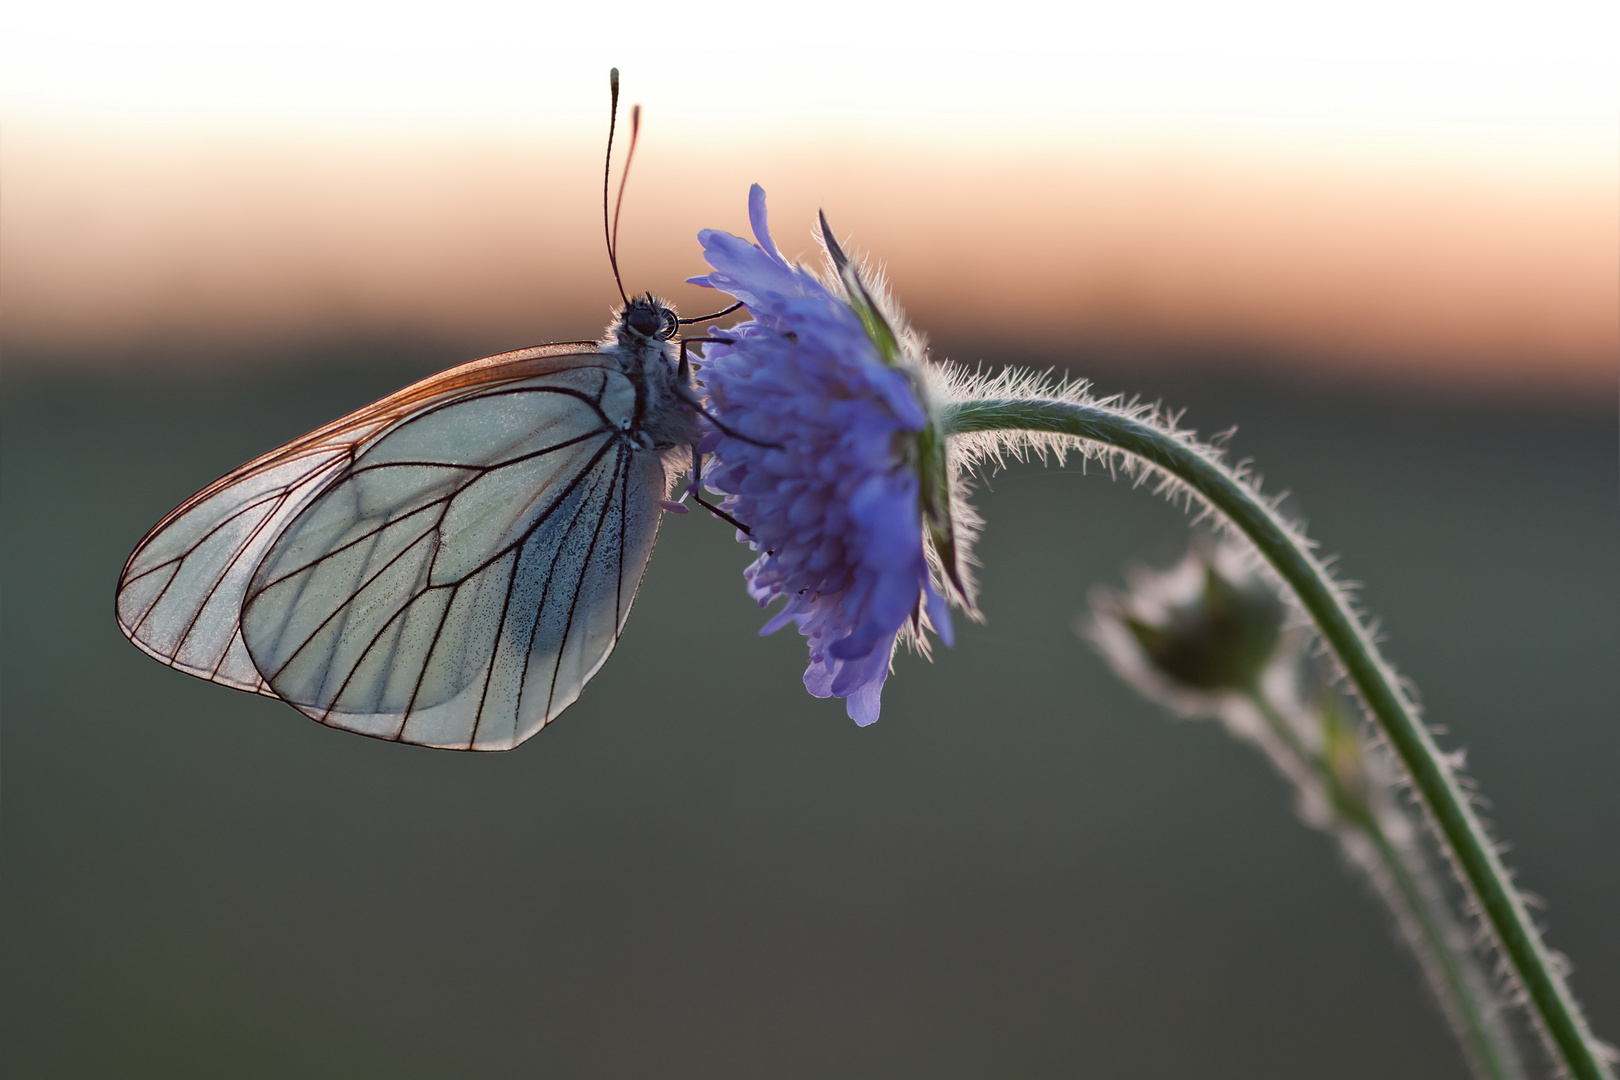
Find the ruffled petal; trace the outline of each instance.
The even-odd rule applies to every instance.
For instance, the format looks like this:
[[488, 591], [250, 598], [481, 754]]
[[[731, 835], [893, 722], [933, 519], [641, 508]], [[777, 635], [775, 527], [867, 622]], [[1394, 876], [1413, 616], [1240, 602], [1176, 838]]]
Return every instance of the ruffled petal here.
[[786, 262], [778, 252], [770, 235], [766, 207], [766, 195], [761, 185], [756, 183], [751, 186], [749, 194], [749, 215], [751, 228], [760, 247], [777, 262], [786, 267]]

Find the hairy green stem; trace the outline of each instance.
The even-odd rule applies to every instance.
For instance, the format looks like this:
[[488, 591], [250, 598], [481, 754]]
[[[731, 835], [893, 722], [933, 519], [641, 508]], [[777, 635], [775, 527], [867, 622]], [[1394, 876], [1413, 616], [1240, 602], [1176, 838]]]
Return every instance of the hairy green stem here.
[[1374, 821], [1369, 821], [1364, 834], [1370, 839], [1429, 951], [1431, 961], [1437, 965], [1443, 989], [1456, 1012], [1472, 1057], [1482, 1071], [1489, 1076], [1505, 1078], [1519, 1074], [1509, 1071], [1507, 1056], [1497, 1042], [1489, 1021], [1428, 901], [1384, 830]]
[[1579, 1008], [1548, 953], [1491, 840], [1437, 746], [1342, 592], [1296, 533], [1254, 489], [1208, 450], [1187, 438], [1125, 412], [1100, 405], [1037, 399], [983, 399], [956, 402], [944, 408], [940, 426], [947, 436], [993, 431], [1024, 430], [1066, 435], [1120, 451], [1179, 479], [1245, 535], [1294, 593], [1333, 652], [1397, 756], [1497, 944], [1525, 992], [1527, 1005], [1565, 1069], [1580, 1080], [1614, 1080]]
[[1271, 730], [1301, 766], [1313, 771], [1323, 784], [1340, 827], [1359, 833], [1370, 843], [1389, 883], [1378, 890], [1395, 910], [1397, 921], [1417, 936], [1412, 946], [1451, 1020], [1476, 1075], [1496, 1080], [1520, 1080], [1524, 1076], [1506, 1031], [1491, 1021], [1495, 1007], [1482, 972], [1473, 967], [1472, 957], [1459, 956], [1456, 943], [1446, 929], [1447, 913], [1435, 910], [1435, 900], [1425, 891], [1375, 811], [1360, 792], [1348, 790], [1324, 753], [1314, 753], [1303, 744], [1298, 732], [1257, 686], [1245, 694]]

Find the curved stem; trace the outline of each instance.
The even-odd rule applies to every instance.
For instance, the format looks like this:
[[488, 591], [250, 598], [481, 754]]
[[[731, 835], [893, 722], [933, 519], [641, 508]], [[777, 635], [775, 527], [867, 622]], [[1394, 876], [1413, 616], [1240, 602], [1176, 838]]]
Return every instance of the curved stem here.
[[1375, 820], [1370, 820], [1363, 833], [1370, 839], [1425, 947], [1429, 960], [1437, 970], [1436, 990], [1455, 1013], [1471, 1057], [1485, 1074], [1492, 1077], [1505, 1077], [1518, 1074], [1510, 1071], [1507, 1056], [1496, 1044], [1491, 1026], [1426, 897], [1385, 832]]
[[1330, 763], [1327, 750], [1317, 754], [1305, 746], [1293, 725], [1256, 685], [1245, 694], [1271, 731], [1300, 765], [1313, 771], [1321, 782], [1338, 817], [1330, 832], [1346, 830], [1361, 834], [1371, 846], [1378, 865], [1364, 867], [1382, 898], [1390, 905], [1437, 997], [1454, 1030], [1476, 1075], [1494, 1080], [1516, 1080], [1524, 1075], [1505, 1030], [1493, 1022], [1487, 1010], [1493, 1008], [1487, 980], [1448, 926], [1448, 913], [1427, 892], [1407, 862], [1409, 855], [1399, 848], [1364, 795], [1347, 789]]
[[1245, 535], [1295, 593], [1396, 753], [1500, 949], [1525, 992], [1527, 1004], [1566, 1070], [1580, 1080], [1614, 1080], [1578, 1007], [1548, 953], [1493, 844], [1443, 756], [1347, 600], [1304, 542], [1260, 495], [1209, 451], [1188, 439], [1123, 412], [1094, 404], [1035, 399], [983, 399], [957, 402], [944, 408], [940, 424], [946, 436], [1002, 430], [1038, 431], [1069, 436], [1116, 449], [1157, 468], [1187, 485]]

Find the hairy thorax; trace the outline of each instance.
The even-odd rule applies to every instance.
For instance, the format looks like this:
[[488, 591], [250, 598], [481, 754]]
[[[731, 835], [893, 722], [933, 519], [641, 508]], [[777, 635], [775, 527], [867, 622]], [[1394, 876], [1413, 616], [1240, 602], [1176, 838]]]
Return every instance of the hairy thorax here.
[[686, 386], [682, 384], [677, 346], [666, 340], [647, 336], [621, 321], [614, 329], [615, 341], [603, 350], [614, 359], [634, 390], [636, 400], [627, 435], [639, 448], [659, 453], [692, 447], [703, 435], [695, 392], [688, 377]]

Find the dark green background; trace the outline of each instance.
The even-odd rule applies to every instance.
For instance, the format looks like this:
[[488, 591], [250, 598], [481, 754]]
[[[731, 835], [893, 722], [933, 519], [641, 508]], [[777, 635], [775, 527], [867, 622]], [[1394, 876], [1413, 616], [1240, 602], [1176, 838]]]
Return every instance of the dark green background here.
[[[791, 631], [762, 641], [739, 575], [749, 556], [720, 523], [695, 516], [668, 521], [620, 650], [565, 718], [511, 755], [465, 755], [394, 746], [320, 728], [282, 706], [186, 678], [143, 657], [114, 628], [111, 591], [122, 559], [161, 513], [230, 466], [461, 355], [419, 345], [311, 350], [293, 365], [177, 376], [12, 372], [3, 383], [3, 961], [5, 989], [0, 1068], [8, 1076], [1278, 1077], [1463, 1077], [1456, 1051], [1378, 905], [1340, 864], [1332, 843], [1293, 820], [1288, 792], [1255, 754], [1207, 724], [1174, 722], [1121, 686], [1069, 630], [1091, 587], [1118, 582], [1127, 561], [1172, 562], [1185, 547], [1185, 516], [1144, 491], [1081, 472], [1016, 466], [981, 491], [984, 626], [966, 625], [933, 665], [901, 657], [878, 725], [863, 731], [799, 686], [805, 650]], [[1449, 746], [1465, 746], [1524, 885], [1549, 900], [1550, 941], [1577, 961], [1575, 983], [1601, 1034], [1620, 1039], [1620, 708], [1620, 526], [1613, 394], [1582, 407], [1451, 400], [1164, 366], [1104, 369], [1102, 387], [1160, 394], [1205, 432], [1240, 425], [1232, 449], [1256, 460], [1363, 591]]]

